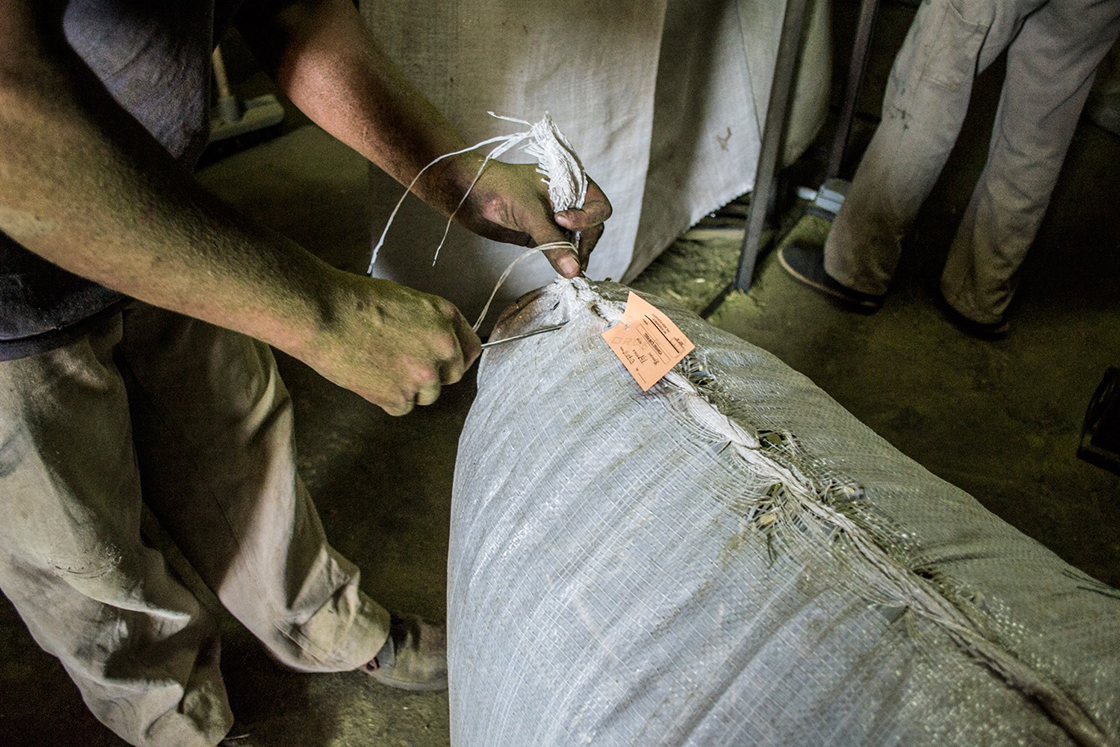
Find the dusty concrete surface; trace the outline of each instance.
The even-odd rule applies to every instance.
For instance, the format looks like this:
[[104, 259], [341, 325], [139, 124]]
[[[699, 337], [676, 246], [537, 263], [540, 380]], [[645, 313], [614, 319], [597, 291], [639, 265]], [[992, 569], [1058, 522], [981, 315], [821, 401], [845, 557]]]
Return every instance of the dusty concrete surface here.
[[[1011, 337], [998, 343], [980, 343], [957, 332], [936, 310], [926, 284], [935, 274], [984, 154], [984, 114], [971, 117], [962, 144], [916, 226], [894, 292], [883, 310], [869, 317], [850, 314], [787, 278], [770, 255], [762, 260], [750, 295], [732, 294], [712, 316], [713, 323], [771, 351], [805, 373], [857, 416], [932, 472], [965, 488], [993, 511], [1098, 579], [1120, 586], [1120, 479], [1073, 456], [1086, 405], [1107, 364], [1120, 365], [1120, 220], [1114, 214], [1120, 139], [1089, 126], [1081, 127], [1041, 237], [1025, 267]], [[473, 395], [473, 380], [447, 390], [438, 403], [397, 420], [324, 381], [297, 362], [281, 358], [282, 373], [294, 397], [301, 467], [334, 545], [363, 568], [363, 588], [388, 607], [442, 617], [451, 478], [458, 433]], [[448, 745], [447, 696], [406, 694], [378, 686], [360, 674], [300, 675], [278, 669], [236, 622], [223, 615], [223, 669], [246, 747], [394, 745]], [[359, 269], [366, 261], [365, 166], [360, 159], [313, 128], [303, 128], [207, 167], [202, 180], [234, 204], [340, 266]], [[0, 745], [123, 745], [92, 718], [57, 661], [38, 650], [6, 599], [0, 605]], [[706, 306], [735, 271], [742, 210], [704, 222], [635, 283], [699, 308]], [[826, 226], [806, 220], [799, 228], [803, 240], [820, 240]]]

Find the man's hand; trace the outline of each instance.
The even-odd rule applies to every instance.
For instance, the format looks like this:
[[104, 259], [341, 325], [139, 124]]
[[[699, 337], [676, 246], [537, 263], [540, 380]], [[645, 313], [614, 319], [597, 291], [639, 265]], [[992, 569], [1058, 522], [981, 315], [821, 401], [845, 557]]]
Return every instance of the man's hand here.
[[[589, 180], [586, 198], [582, 208], [563, 211], [554, 215], [547, 188], [535, 165], [514, 165], [491, 160], [457, 216], [460, 223], [477, 234], [493, 240], [533, 247], [555, 241], [575, 241], [575, 234], [579, 234], [576, 254], [564, 249], [555, 249], [544, 252], [552, 265], [562, 275], [571, 279], [586, 269], [589, 256], [603, 231], [603, 224], [612, 212], [611, 205], [597, 184]], [[473, 179], [477, 166], [466, 169]]]
[[480, 341], [457, 308], [449, 301], [389, 281], [367, 278], [339, 271], [327, 286], [330, 290], [323, 329], [308, 340], [306, 345], [290, 351], [332, 382], [351, 390], [395, 416], [407, 414], [416, 405], [429, 405], [438, 398], [441, 386], [458, 382], [481, 353]]
[[[290, 100], [322, 128], [350, 146], [405, 185], [437, 158], [462, 149], [467, 145], [441, 113], [423, 98], [376, 46], [351, 0], [247, 0], [239, 14], [238, 27], [259, 60]], [[490, 239], [528, 246], [573, 239], [575, 231], [580, 233], [577, 256], [560, 249], [547, 254], [556, 270], [569, 278], [579, 274], [602, 231], [612, 208], [598, 185], [590, 184], [583, 209], [566, 211], [554, 217], [547, 190], [534, 166], [490, 163], [456, 218], [467, 228]], [[483, 158], [474, 154], [449, 159], [432, 167], [414, 187], [416, 196], [448, 215], [459, 205]]]

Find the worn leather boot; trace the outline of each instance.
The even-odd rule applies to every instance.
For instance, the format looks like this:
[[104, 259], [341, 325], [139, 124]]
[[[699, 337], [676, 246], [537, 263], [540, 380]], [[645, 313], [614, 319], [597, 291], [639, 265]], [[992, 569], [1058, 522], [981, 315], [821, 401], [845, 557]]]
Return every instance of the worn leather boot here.
[[389, 638], [376, 656], [361, 669], [381, 683], [401, 689], [420, 691], [444, 689], [448, 686], [446, 652], [446, 626], [425, 620], [415, 615], [402, 615], [392, 612]]

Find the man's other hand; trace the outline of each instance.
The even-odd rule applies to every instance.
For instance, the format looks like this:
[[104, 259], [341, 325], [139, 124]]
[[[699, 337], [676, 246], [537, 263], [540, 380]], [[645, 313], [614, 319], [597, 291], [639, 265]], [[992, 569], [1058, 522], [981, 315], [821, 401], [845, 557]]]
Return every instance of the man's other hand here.
[[[532, 247], [556, 241], [574, 241], [576, 232], [579, 236], [576, 253], [563, 249], [548, 250], [545, 254], [557, 272], [566, 277], [575, 277], [585, 269], [591, 252], [601, 236], [612, 209], [609, 201], [597, 184], [589, 179], [586, 198], [582, 208], [554, 213], [546, 185], [533, 164], [508, 164], [491, 160], [457, 217], [464, 226], [480, 235], [493, 240]], [[477, 165], [468, 170], [472, 179], [479, 161], [471, 161]]]
[[329, 380], [353, 391], [395, 416], [407, 414], [417, 405], [429, 405], [438, 398], [441, 386], [458, 382], [481, 353], [480, 341], [460, 312], [450, 301], [405, 287], [393, 282], [340, 272], [333, 279], [323, 313], [323, 322], [317, 335], [293, 353]]

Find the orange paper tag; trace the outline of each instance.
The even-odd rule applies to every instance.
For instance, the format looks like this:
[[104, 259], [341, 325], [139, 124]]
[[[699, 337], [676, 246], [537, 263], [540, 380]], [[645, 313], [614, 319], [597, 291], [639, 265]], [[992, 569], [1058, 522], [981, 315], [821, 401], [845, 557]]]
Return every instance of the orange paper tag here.
[[619, 323], [601, 334], [604, 339], [633, 376], [643, 391], [647, 391], [689, 353], [694, 349], [694, 345], [664, 313], [631, 291], [623, 315]]

